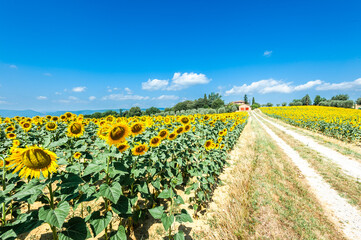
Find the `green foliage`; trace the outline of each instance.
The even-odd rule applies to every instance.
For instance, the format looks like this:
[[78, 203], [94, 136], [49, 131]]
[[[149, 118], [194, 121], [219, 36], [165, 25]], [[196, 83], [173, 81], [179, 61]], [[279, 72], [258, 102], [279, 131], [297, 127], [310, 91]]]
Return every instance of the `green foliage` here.
[[258, 103], [255, 103], [251, 105], [251, 109], [253, 110], [261, 107], [262, 106]]
[[340, 100], [344, 101], [349, 100], [349, 96], [346, 94], [340, 94], [335, 96], [334, 96], [330, 99], [333, 100]]
[[128, 113], [127, 116], [128, 117], [140, 116], [142, 115], [142, 111], [141, 111], [140, 107], [136, 106], [138, 107], [134, 107], [130, 108]]
[[249, 104], [247, 95], [245, 93], [244, 98], [244, 100], [245, 104]]
[[88, 115], [84, 115], [85, 118], [102, 118], [110, 115], [116, 117], [120, 117], [121, 115], [115, 111], [111, 110], [108, 110], [108, 111], [101, 113], [100, 112], [96, 112], [92, 114]]
[[161, 112], [158, 108], [154, 107], [152, 107], [145, 110], [145, 115], [150, 115], [148, 116], [154, 115]]
[[307, 94], [301, 99], [302, 105], [312, 105], [312, 101], [309, 95]]

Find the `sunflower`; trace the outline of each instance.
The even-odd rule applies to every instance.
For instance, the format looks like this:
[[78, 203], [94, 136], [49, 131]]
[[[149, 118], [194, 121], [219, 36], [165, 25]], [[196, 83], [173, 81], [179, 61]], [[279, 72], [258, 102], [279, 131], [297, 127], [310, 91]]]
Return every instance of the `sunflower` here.
[[14, 139], [13, 144], [14, 147], [18, 147], [20, 145], [20, 141], [19, 140], [15, 140]]
[[168, 135], [168, 133], [169, 135], [168, 130], [164, 129], [160, 131], [158, 135], [161, 139], [161, 140], [165, 139]]
[[149, 144], [151, 147], [157, 147], [159, 146], [161, 142], [161, 138], [158, 136], [153, 137], [150, 141]]
[[183, 125], [187, 125], [190, 121], [190, 119], [186, 116], [182, 116], [184, 117], [181, 117], [180, 121]]
[[212, 148], [214, 144], [212, 140], [207, 140], [204, 145], [205, 149], [208, 150], [212, 149]]
[[123, 152], [125, 151], [130, 147], [127, 141], [126, 141], [122, 143], [117, 146], [118, 151], [122, 153]]
[[19, 149], [17, 149], [5, 160], [8, 161], [7, 166], [8, 169], [15, 168], [13, 173], [20, 171], [19, 175], [20, 177], [29, 178], [27, 177], [34, 178], [32, 177], [39, 178], [40, 174], [41, 171], [44, 177], [48, 177], [48, 173], [56, 172], [57, 165], [56, 160], [57, 157], [55, 153], [37, 146], [33, 146]]
[[6, 136], [8, 139], [15, 139], [16, 138], [16, 134], [14, 133], [7, 133]]
[[144, 124], [141, 122], [135, 122], [137, 123], [133, 123], [130, 129], [131, 130], [131, 134], [134, 136], [135, 136], [142, 133], [143, 131], [144, 133], [145, 128]]
[[132, 150], [132, 154], [135, 155], [141, 155], [145, 154], [148, 150], [148, 145], [146, 144], [138, 144], [140, 145], [136, 145]]
[[222, 137], [218, 137], [217, 141], [219, 144], [222, 140]]
[[62, 121], [66, 121], [67, 119], [66, 115], [61, 115], [60, 118]]
[[79, 159], [80, 158], [82, 154], [79, 152], [77, 152], [73, 154], [73, 156], [75, 159]]
[[191, 128], [191, 126], [192, 125], [188, 124], [184, 126], [184, 132], [188, 132]]
[[100, 127], [98, 131], [97, 132], [98, 137], [104, 140], [106, 140], [109, 129], [109, 126], [105, 125], [101, 127]]
[[171, 121], [170, 117], [166, 116], [168, 117], [165, 117], [163, 121], [164, 121], [165, 124], [170, 124], [171, 122]]
[[71, 137], [77, 138], [83, 135], [84, 131], [84, 125], [83, 127], [82, 123], [78, 122], [73, 122], [68, 125], [67, 134], [70, 138]]
[[59, 117], [55, 116], [53, 116], [51, 120], [55, 122], [57, 122], [59, 119]]
[[46, 118], [46, 119], [51, 120], [52, 116], [51, 115], [47, 115]]
[[46, 125], [46, 129], [49, 131], [53, 131], [57, 129], [57, 124], [54, 122], [48, 122]]
[[7, 127], [5, 131], [6, 132], [11, 132], [15, 130], [15, 127], [11, 125], [12, 126]]
[[181, 126], [176, 129], [177, 134], [180, 134], [184, 132], [184, 127]]
[[110, 123], [112, 123], [113, 122], [115, 118], [111, 115], [107, 116], [105, 120]]
[[20, 126], [27, 132], [31, 129], [32, 125], [31, 123], [27, 122], [24, 123]]
[[177, 133], [175, 132], [173, 132], [169, 134], [168, 137], [169, 140], [173, 140], [177, 137]]
[[72, 113], [71, 112], [67, 112], [64, 114], [67, 118], [71, 118], [72, 117]]
[[126, 137], [128, 137], [130, 131], [128, 125], [125, 123], [119, 123], [110, 127], [108, 132], [107, 134], [107, 138], [106, 140], [109, 145], [117, 145], [125, 141]]

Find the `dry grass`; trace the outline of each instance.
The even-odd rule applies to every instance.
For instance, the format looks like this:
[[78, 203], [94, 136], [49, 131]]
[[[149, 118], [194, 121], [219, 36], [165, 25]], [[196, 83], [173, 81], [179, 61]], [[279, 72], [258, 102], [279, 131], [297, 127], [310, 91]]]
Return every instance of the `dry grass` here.
[[299, 153], [302, 158], [308, 161], [311, 165], [334, 189], [338, 191], [340, 195], [348, 199], [351, 204], [361, 207], [361, 183], [359, 179], [358, 180], [351, 177], [344, 173], [338, 166], [338, 165], [319, 154], [318, 152], [309, 148], [305, 145], [299, 141], [290, 136], [266, 122], [264, 122], [268, 127], [272, 129], [279, 137], [285, 141], [294, 149]]
[[210, 221], [212, 231], [205, 233], [204, 238], [209, 239], [345, 239], [339, 231], [328, 219], [321, 206], [310, 191], [307, 184], [290, 160], [272, 141], [262, 130], [258, 124], [254, 121], [244, 130], [242, 151], [237, 157], [237, 163], [233, 169], [232, 177], [229, 181], [229, 190], [227, 196], [224, 196], [226, 203], [219, 205]]

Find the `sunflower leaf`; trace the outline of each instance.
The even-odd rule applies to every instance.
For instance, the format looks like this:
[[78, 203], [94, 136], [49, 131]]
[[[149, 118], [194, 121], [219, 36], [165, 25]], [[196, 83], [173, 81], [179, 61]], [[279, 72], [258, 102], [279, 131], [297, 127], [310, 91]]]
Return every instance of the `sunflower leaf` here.
[[48, 223], [53, 226], [55, 226], [59, 228], [61, 228], [70, 210], [70, 206], [67, 202], [63, 202], [59, 204], [59, 205], [55, 210], [51, 209], [45, 209], [44, 207], [40, 208], [38, 213], [39, 219], [44, 221]]
[[71, 218], [67, 223], [65, 223], [63, 227], [67, 230], [62, 231], [59, 235], [59, 240], [84, 240], [91, 237], [90, 232], [83, 218], [77, 217], [73, 217], [75, 218]]
[[93, 212], [89, 220], [89, 222], [91, 226], [91, 228], [94, 234], [94, 236], [96, 236], [100, 233], [107, 227], [110, 222], [112, 218], [112, 214], [111, 212], [107, 212], [105, 216], [101, 216], [99, 211], [95, 211], [97, 212]]
[[114, 235], [111, 235], [110, 240], [127, 240], [127, 238], [124, 226], [119, 226], [118, 230], [117, 231]]
[[102, 184], [99, 189], [99, 195], [105, 197], [114, 203], [118, 203], [117, 202], [122, 194], [122, 190], [121, 186], [117, 181], [110, 186], [106, 184]]

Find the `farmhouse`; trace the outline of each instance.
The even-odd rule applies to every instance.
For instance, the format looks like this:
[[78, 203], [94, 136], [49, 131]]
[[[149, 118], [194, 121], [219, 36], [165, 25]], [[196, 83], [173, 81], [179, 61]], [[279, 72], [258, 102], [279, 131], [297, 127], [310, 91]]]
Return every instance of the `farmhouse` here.
[[237, 101], [233, 101], [232, 103], [238, 105], [238, 110], [241, 111], [249, 111], [251, 109], [250, 106], [251, 105], [246, 104], [245, 101], [241, 100]]
[[239, 111], [249, 111], [251, 109], [249, 105], [247, 104], [241, 104], [239, 107]]

